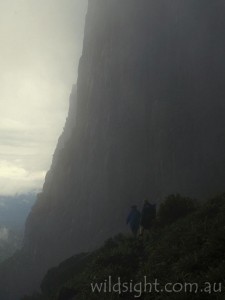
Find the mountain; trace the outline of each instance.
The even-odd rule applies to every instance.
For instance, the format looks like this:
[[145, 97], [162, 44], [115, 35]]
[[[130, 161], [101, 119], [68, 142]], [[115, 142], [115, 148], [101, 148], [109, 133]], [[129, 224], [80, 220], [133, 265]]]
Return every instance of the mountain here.
[[38, 287], [41, 279], [47, 269], [76, 253], [93, 250], [107, 238], [126, 230], [124, 222], [130, 205], [135, 203], [140, 205], [146, 195], [155, 201], [160, 201], [166, 194], [177, 193], [202, 199], [224, 191], [225, 166], [225, 136], [224, 132], [225, 90], [225, 38], [225, 6], [222, 0], [122, 0], [90, 0], [87, 13], [82, 57], [80, 61], [77, 87], [71, 95], [71, 107], [63, 135], [60, 139], [53, 160], [52, 166], [47, 175], [44, 186], [27, 220], [23, 249], [0, 267], [0, 299], [5, 300], [18, 300], [19, 296], [28, 293]]

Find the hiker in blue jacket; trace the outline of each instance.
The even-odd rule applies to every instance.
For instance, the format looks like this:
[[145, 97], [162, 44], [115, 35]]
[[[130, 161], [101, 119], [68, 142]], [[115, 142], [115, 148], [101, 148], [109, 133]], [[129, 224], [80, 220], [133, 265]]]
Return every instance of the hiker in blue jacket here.
[[130, 225], [131, 230], [135, 238], [137, 236], [140, 224], [140, 219], [141, 215], [139, 211], [138, 210], [136, 205], [133, 205], [131, 208], [131, 210], [127, 218], [127, 219], [126, 223]]

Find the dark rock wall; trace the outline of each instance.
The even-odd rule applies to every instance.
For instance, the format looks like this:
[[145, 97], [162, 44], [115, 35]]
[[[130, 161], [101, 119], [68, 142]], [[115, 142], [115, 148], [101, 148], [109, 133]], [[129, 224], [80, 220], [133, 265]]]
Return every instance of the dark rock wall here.
[[[206, 197], [224, 190], [224, 156], [225, 136], [223, 115], [225, 110], [224, 93], [225, 66], [224, 51], [225, 47], [224, 30], [225, 26], [224, 11], [225, 7], [222, 1], [175, 1], [169, 0], [149, 1], [123, 0], [106, 1], [90, 0], [85, 31], [83, 54], [80, 61], [77, 96], [76, 124], [67, 145], [62, 149], [60, 158], [50, 172], [52, 177], [45, 185], [41, 200], [37, 203], [48, 217], [43, 222], [43, 227], [52, 230], [44, 230], [46, 238], [54, 249], [59, 239], [65, 246], [59, 251], [55, 251], [56, 258], [94, 247], [110, 235], [125, 229], [124, 221], [129, 205], [133, 203], [141, 204], [144, 197], [148, 196], [155, 201], [161, 200], [166, 194], [178, 192], [193, 197]], [[33, 225], [33, 215], [45, 215], [34, 208], [28, 223], [30, 229]], [[52, 239], [52, 232], [56, 232], [56, 237]]]

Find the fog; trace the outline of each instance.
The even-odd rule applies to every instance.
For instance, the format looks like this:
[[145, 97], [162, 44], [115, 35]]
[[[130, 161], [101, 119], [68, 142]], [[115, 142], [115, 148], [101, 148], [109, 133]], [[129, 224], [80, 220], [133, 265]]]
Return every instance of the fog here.
[[87, 1], [81, 0], [0, 0], [0, 83], [0, 177], [0, 188], [1, 194], [12, 194], [41, 189], [45, 174], [51, 163], [51, 158], [58, 138], [62, 130], [67, 114], [69, 97], [73, 83], [76, 83], [78, 64], [82, 49], [84, 23], [87, 5]]
[[0, 228], [0, 241], [6, 241], [8, 239], [9, 233], [8, 229], [4, 227], [2, 228]]

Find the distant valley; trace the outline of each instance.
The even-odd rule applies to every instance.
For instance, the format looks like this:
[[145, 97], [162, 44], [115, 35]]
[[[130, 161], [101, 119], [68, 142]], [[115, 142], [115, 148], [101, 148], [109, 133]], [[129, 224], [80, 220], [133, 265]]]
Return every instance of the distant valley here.
[[36, 193], [29, 193], [25, 194], [10, 196], [0, 196], [0, 262], [4, 261], [4, 260], [13, 255], [15, 251], [21, 247], [22, 243], [24, 228], [26, 219], [33, 205], [36, 198]]
[[22, 231], [23, 231], [25, 223], [25, 221], [35, 201], [36, 197], [36, 193], [28, 193], [26, 194], [19, 194], [12, 196], [1, 196], [0, 194], [0, 226], [9, 228], [13, 230]]

